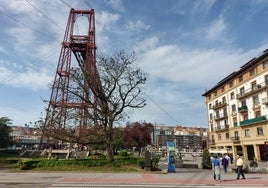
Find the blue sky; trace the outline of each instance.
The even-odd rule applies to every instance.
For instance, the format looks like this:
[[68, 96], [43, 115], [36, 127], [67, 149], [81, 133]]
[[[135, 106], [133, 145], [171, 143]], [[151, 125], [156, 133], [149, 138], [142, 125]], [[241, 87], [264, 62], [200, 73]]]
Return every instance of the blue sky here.
[[[136, 62], [144, 71], [149, 73], [149, 79], [146, 85], [147, 106], [142, 109], [134, 110], [131, 114], [129, 121], [144, 121], [156, 124], [192, 126], [207, 127], [207, 118], [205, 101], [202, 95], [206, 90], [211, 88], [224, 77], [235, 71], [252, 58], [259, 55], [262, 51], [268, 48], [268, 2], [264, 0], [237, 0], [233, 1], [229, 0], [89, 0], [0, 0], [0, 103], [0, 117], [6, 116], [12, 119], [14, 125], [23, 125], [36, 121], [45, 116], [44, 109], [48, 106], [41, 100], [50, 98], [49, 84], [53, 81], [59, 56], [60, 45], [63, 38], [70, 7], [77, 9], [95, 9], [97, 53], [110, 56], [123, 49], [129, 53], [135, 51], [138, 58]], [[77, 30], [83, 31], [83, 24], [77, 26]]]

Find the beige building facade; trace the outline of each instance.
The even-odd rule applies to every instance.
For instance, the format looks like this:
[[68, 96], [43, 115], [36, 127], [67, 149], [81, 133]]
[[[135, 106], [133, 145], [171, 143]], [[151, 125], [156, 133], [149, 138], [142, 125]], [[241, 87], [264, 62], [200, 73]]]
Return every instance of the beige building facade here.
[[268, 141], [268, 48], [259, 56], [252, 59], [243, 65], [239, 70], [232, 73], [220, 81], [212, 88], [204, 93], [205, 101], [207, 109], [208, 121], [209, 139], [208, 146], [210, 150], [222, 150], [234, 155], [238, 154], [243, 156], [247, 160], [251, 160], [264, 161], [268, 159], [268, 149], [265, 145], [265, 141]]

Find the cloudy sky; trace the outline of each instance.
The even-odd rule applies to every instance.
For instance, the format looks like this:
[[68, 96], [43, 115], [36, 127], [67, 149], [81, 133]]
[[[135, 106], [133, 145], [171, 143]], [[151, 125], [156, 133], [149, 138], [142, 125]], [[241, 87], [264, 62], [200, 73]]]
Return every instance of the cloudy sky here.
[[[238, 0], [234, 1], [224, 0], [90, 0], [0, 0], [0, 117], [8, 117], [12, 119], [14, 125], [22, 125], [39, 120], [45, 116], [44, 110], [47, 106], [43, 99], [48, 100], [50, 96], [49, 84], [53, 81], [69, 12], [71, 7], [77, 9], [95, 9], [97, 53], [111, 56], [123, 49], [128, 53], [135, 51], [138, 58], [136, 62], [145, 72], [149, 73], [149, 79], [146, 86], [147, 107], [134, 111], [130, 117], [129, 121], [144, 121], [157, 124], [207, 127], [207, 118], [205, 102], [202, 96], [206, 89], [210, 89], [222, 79], [239, 68], [253, 57], [257, 56], [268, 47], [268, 2], [264, 0]], [[76, 30], [83, 30], [83, 25], [77, 25]]]

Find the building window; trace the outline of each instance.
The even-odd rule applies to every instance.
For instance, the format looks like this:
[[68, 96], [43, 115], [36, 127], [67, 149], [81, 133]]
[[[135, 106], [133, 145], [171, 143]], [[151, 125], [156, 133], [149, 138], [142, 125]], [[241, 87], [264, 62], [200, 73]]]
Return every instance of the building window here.
[[226, 102], [226, 97], [224, 97], [226, 96], [222, 97], [222, 103], [225, 104]]
[[210, 103], [209, 105], [209, 109], [212, 109], [212, 104]]
[[258, 105], [259, 103], [259, 99], [258, 95], [254, 96], [253, 97], [253, 103], [254, 105]]
[[263, 128], [261, 127], [257, 127], [257, 135], [263, 135]]
[[218, 130], [222, 128], [221, 127], [219, 120], [217, 123], [217, 128]]
[[214, 94], [214, 96], [217, 96], [217, 91], [215, 91]]
[[250, 76], [252, 76], [256, 73], [255, 72], [253, 67], [251, 70], [250, 68], [249, 74], [250, 72]]
[[268, 75], [265, 75], [265, 84], [268, 85]]
[[213, 116], [211, 112], [209, 116], [210, 118], [211, 121], [213, 118]]
[[249, 129], [245, 129], [245, 137], [250, 137], [250, 130]]
[[241, 102], [241, 106], [247, 106], [246, 101], [247, 100], [242, 100]]
[[261, 112], [258, 110], [259, 111], [255, 111], [255, 117], [260, 117], [261, 116]]
[[268, 60], [263, 63], [263, 67], [264, 69], [268, 67]]
[[221, 92], [224, 92], [225, 91], [225, 87], [223, 85], [221, 88]]
[[234, 134], [234, 138], [235, 140], [239, 140], [239, 136], [238, 131], [235, 131]]
[[233, 81], [231, 81], [230, 80], [229, 85], [230, 88], [233, 87]]
[[236, 105], [234, 104], [230, 107], [232, 108], [232, 112], [236, 112]]
[[251, 83], [251, 88], [252, 90], [256, 90], [257, 89], [257, 85], [255, 80], [254, 82]]
[[234, 92], [231, 92], [230, 97], [231, 99], [235, 99], [235, 95]]
[[208, 95], [208, 99], [211, 99], [211, 95]]
[[211, 133], [212, 131], [213, 133], [214, 129], [213, 124], [210, 124]]
[[229, 139], [229, 132], [225, 134], [227, 140], [228, 139]]
[[237, 118], [235, 116], [233, 119], [233, 125], [234, 123], [233, 127], [237, 127]]
[[244, 114], [243, 115], [243, 120], [245, 120], [243, 121], [248, 120], [248, 114], [246, 113]]
[[218, 109], [216, 112], [216, 118], [220, 118], [220, 114]]
[[223, 116], [227, 116], [227, 108], [225, 108], [227, 107], [223, 108]]
[[245, 89], [246, 88], [242, 87], [238, 90], [240, 90], [240, 95], [243, 96], [241, 95], [245, 94]]
[[218, 134], [218, 140], [221, 140], [222, 137], [221, 134]]
[[239, 76], [238, 80], [239, 78], [239, 82], [242, 82], [243, 80], [243, 75], [242, 75], [240, 76]]

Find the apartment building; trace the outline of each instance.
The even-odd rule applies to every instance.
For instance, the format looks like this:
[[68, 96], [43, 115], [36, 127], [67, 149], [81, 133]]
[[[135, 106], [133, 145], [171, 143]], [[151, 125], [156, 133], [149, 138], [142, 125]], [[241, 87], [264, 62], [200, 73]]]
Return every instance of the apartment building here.
[[268, 141], [268, 48], [262, 54], [257, 57], [255, 57], [248, 62], [241, 66], [239, 70], [232, 73], [220, 81], [212, 88], [206, 91], [202, 96], [204, 96], [207, 109], [209, 137], [209, 149], [214, 150], [225, 150], [234, 155], [238, 154], [243, 156], [247, 160], [267, 160], [268, 154], [268, 147], [265, 146], [266, 141]]
[[154, 140], [153, 141], [153, 145], [157, 148], [165, 148], [168, 141], [174, 141], [176, 145], [176, 147], [180, 149], [181, 150], [185, 149], [190, 150], [202, 149], [205, 147], [207, 140], [207, 128], [195, 127], [190, 127], [178, 125], [176, 126], [156, 126], [154, 127], [153, 136]]

